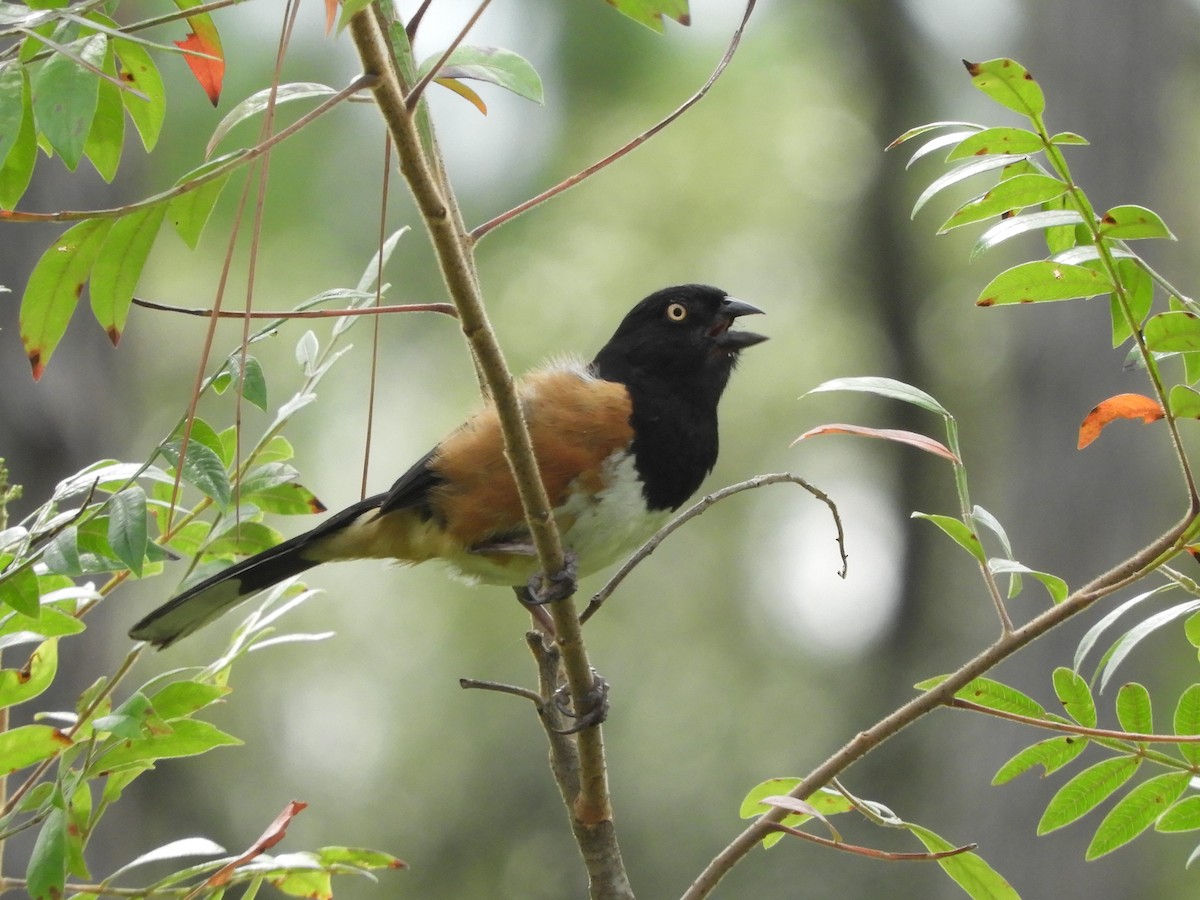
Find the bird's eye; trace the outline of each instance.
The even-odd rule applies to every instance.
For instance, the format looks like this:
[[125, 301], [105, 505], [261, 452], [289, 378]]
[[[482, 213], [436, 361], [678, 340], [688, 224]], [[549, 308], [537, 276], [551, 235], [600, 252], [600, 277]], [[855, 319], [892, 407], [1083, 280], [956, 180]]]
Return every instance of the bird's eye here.
[[682, 303], [674, 302], [667, 306], [666, 311], [666, 317], [673, 322], [682, 322], [688, 317], [688, 309]]

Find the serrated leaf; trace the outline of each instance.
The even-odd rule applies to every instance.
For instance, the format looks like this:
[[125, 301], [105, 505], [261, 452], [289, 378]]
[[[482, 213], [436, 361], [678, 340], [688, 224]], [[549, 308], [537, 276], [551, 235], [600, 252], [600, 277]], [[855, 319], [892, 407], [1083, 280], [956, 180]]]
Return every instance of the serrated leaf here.
[[1189, 773], [1176, 772], [1163, 774], [1152, 778], [1134, 788], [1113, 807], [1101, 822], [1084, 856], [1090, 861], [1109, 853], [1132, 840], [1147, 828], [1174, 803], [1186, 788], [1190, 779]]
[[96, 259], [112, 225], [112, 220], [87, 219], [71, 227], [42, 255], [31, 274], [21, 303], [20, 318], [21, 337], [35, 380], [39, 379], [45, 367], [65, 332]]
[[177, 719], [171, 723], [172, 731], [115, 745], [101, 756], [96, 765], [97, 771], [108, 772], [125, 766], [154, 761], [163, 758], [174, 758], [200, 754], [221, 746], [240, 745], [241, 741], [206, 722], [189, 719]]
[[1193, 313], [1184, 311], [1171, 311], [1155, 315], [1146, 321], [1143, 331], [1143, 335], [1148, 348], [1155, 352], [1179, 352], [1200, 350], [1200, 318]]
[[992, 189], [959, 207], [938, 230], [939, 235], [955, 228], [1031, 206], [1056, 198], [1066, 192], [1068, 186], [1058, 178], [1040, 173], [1018, 175], [1000, 182]]
[[[544, 102], [542, 82], [536, 71], [528, 61], [514, 52], [498, 47], [476, 46], [460, 46], [453, 51], [446, 63], [438, 72], [438, 78], [478, 80], [499, 86], [523, 98], [539, 104]], [[418, 71], [418, 77], [423, 77], [440, 58], [439, 54], [424, 61]]]
[[137, 577], [141, 577], [143, 562], [146, 554], [148, 541], [147, 524], [147, 507], [145, 491], [135, 484], [121, 491], [110, 499], [109, 508], [108, 542], [117, 556]]
[[33, 81], [33, 110], [38, 129], [69, 169], [74, 171], [82, 157], [84, 146], [98, 105], [99, 76], [82, 65], [81, 60], [99, 70], [103, 65], [107, 46], [107, 37], [102, 34], [95, 34], [64, 45], [71, 55], [56, 52], [44, 63]]
[[1088, 743], [1088, 739], [1081, 736], [1064, 735], [1042, 741], [1024, 749], [1012, 757], [998, 770], [991, 783], [995, 785], [1003, 784], [1038, 765], [1043, 767], [1042, 777], [1047, 776], [1073, 760], [1084, 750]]
[[[266, 110], [269, 104], [273, 89], [267, 88], [253, 94], [233, 107], [222, 119], [215, 129], [205, 148], [205, 158], [209, 157], [220, 142], [236, 125]], [[312, 82], [299, 82], [278, 85], [274, 91], [276, 107], [289, 102], [314, 97], [324, 97], [338, 93], [335, 89], [326, 85]]]
[[117, 220], [112, 226], [97, 257], [91, 276], [89, 292], [93, 313], [115, 347], [124, 330], [134, 291], [167, 210], [167, 204], [159, 203], [133, 212]]
[[121, 98], [147, 152], [152, 151], [157, 142], [165, 116], [166, 98], [163, 80], [148, 50], [140, 44], [130, 40], [114, 39], [113, 44], [120, 65], [119, 76], [123, 82], [132, 87], [135, 91], [121, 91]]
[[1100, 686], [1101, 692], [1120, 664], [1141, 641], [1154, 631], [1200, 608], [1200, 600], [1193, 600], [1161, 611], [1141, 622], [1120, 638], [1110, 652], [1100, 678]]
[[978, 63], [963, 61], [975, 87], [1000, 104], [1020, 114], [1038, 120], [1046, 107], [1042, 89], [1025, 68], [1012, 59], [1000, 58]]
[[[195, 440], [189, 443], [182, 471], [184, 479], [217, 503], [221, 509], [228, 508], [232, 498], [232, 488], [224, 465], [217, 453]], [[172, 441], [162, 448], [163, 453], [173, 466], [179, 467], [180, 441]]]
[[815, 393], [837, 391], [853, 391], [871, 393], [893, 399], [904, 401], [946, 417], [951, 414], [933, 397], [924, 391], [902, 382], [888, 378], [868, 376], [831, 379], [808, 391], [804, 396]]
[[[1177, 704], [1173, 720], [1173, 727], [1175, 735], [1200, 735], [1200, 684], [1192, 684], [1183, 691]], [[1200, 765], [1200, 743], [1182, 743], [1177, 746], [1182, 757], [1194, 766]]]
[[1117, 695], [1116, 708], [1118, 719], [1123, 730], [1130, 733], [1153, 734], [1152, 707], [1149, 692], [1143, 685], [1135, 682], [1123, 684]]
[[1070, 209], [1061, 210], [1043, 210], [1010, 217], [992, 226], [982, 234], [972, 249], [970, 256], [971, 261], [1004, 241], [1031, 231], [1083, 222], [1082, 218], [1077, 211]]
[[0, 733], [0, 775], [6, 775], [56, 755], [71, 745], [71, 740], [58, 730], [48, 725], [33, 724], [22, 726]]
[[[1123, 286], [1135, 327], [1141, 327], [1152, 306], [1154, 289], [1152, 279], [1144, 267], [1137, 260], [1125, 258], [1116, 260], [1118, 280]], [[1113, 348], [1118, 347], [1132, 336], [1132, 331], [1118, 304], [1117, 296], [1114, 292], [1110, 299], [1113, 334]]]
[[0, 708], [7, 708], [30, 700], [44, 692], [51, 684], [57, 671], [58, 654], [57, 649], [57, 639], [50, 639], [41, 643], [30, 655], [21, 669], [0, 669]]
[[1175, 241], [1175, 237], [1158, 214], [1148, 208], [1136, 205], [1124, 205], [1112, 208], [1101, 217], [1099, 230], [1101, 237], [1125, 240], [1148, 238], [1163, 238]]
[[987, 559], [982, 545], [978, 538], [968, 526], [958, 519], [949, 516], [914, 512], [910, 517], [923, 519], [931, 522], [936, 525], [975, 558], [979, 562], [986, 565]]
[[1052, 678], [1056, 695], [1070, 717], [1083, 726], [1089, 728], [1096, 728], [1097, 720], [1096, 708], [1090, 688], [1085, 680], [1073, 670], [1063, 667], [1059, 667], [1054, 670]]
[[1024, 155], [1035, 153], [1043, 149], [1042, 137], [1026, 129], [1011, 127], [993, 127], [973, 134], [962, 141], [947, 157], [947, 162], [976, 156], [1007, 155], [1019, 154]]
[[1042, 835], [1076, 821], [1121, 788], [1135, 773], [1140, 764], [1140, 758], [1131, 756], [1120, 756], [1104, 760], [1077, 774], [1062, 787], [1051, 800], [1037, 827], [1037, 834]]
[[[963, 852], [939, 859], [937, 864], [974, 900], [1020, 900], [1019, 895], [1003, 877], [975, 852]], [[927, 829], [911, 823], [905, 823], [905, 827], [919, 839], [930, 852], [944, 852], [954, 849], [954, 845]]]
[[1006, 156], [979, 158], [960, 165], [936, 179], [924, 190], [915, 203], [911, 215], [912, 219], [935, 196], [942, 191], [967, 179], [983, 173], [996, 170], [1012, 164], [1013, 158]]
[[59, 900], [63, 897], [67, 870], [67, 848], [68, 816], [64, 809], [56, 807], [51, 809], [39, 832], [26, 869], [26, 889], [31, 900]]
[[1093, 296], [1112, 291], [1112, 285], [1104, 275], [1092, 269], [1053, 263], [1048, 261], [1034, 261], [1015, 266], [999, 274], [984, 288], [976, 302], [978, 306], [986, 306], [1073, 299]]
[[1174, 804], [1163, 813], [1155, 823], [1156, 830], [1166, 833], [1189, 831], [1200, 829], [1200, 796], [1192, 795]]

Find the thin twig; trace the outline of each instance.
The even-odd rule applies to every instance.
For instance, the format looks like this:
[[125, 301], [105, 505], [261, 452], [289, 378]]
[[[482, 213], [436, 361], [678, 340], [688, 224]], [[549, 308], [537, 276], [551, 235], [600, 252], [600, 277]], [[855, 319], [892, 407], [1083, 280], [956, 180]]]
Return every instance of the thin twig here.
[[535, 691], [519, 686], [484, 680], [465, 678], [459, 678], [460, 688], [467, 689], [476, 689], [508, 694], [528, 699], [540, 709], [544, 704], [543, 698]]
[[771, 822], [769, 830], [783, 833], [824, 846], [862, 856], [889, 861], [934, 861], [976, 850], [978, 845], [973, 843], [944, 851], [928, 852], [915, 852], [909, 853], [884, 851], [840, 842], [817, 836], [777, 822]]
[[1109, 739], [1134, 743], [1169, 743], [1173, 744], [1200, 743], [1200, 735], [1171, 735], [1144, 733], [1136, 733], [1088, 727], [1028, 716], [979, 704], [956, 697], [945, 703], [948, 707], [970, 711], [1067, 734], [1073, 734], [1102, 739]]
[[594, 615], [625, 578], [671, 534], [688, 521], [704, 512], [713, 505], [738, 493], [772, 484], [783, 483], [797, 484], [829, 507], [836, 529], [836, 539], [842, 564], [839, 576], [844, 578], [847, 572], [848, 560], [842, 523], [836, 505], [826, 494], [799, 476], [787, 472], [756, 476], [743, 482], [728, 486], [705, 496], [665, 525], [628, 559], [599, 591], [594, 595], [580, 618], [581, 622], [585, 622]]
[[673, 112], [614, 152], [534, 197], [499, 215], [475, 227], [470, 233], [471, 240], [476, 243], [495, 228], [503, 224], [580, 183], [620, 159], [671, 124], [706, 95], [731, 61], [738, 47], [744, 30], [757, 0], [747, 0], [743, 17], [733, 36], [723, 57], [716, 68], [701, 88]]
[[405, 101], [407, 107], [410, 112], [415, 111], [416, 106], [428, 85], [438, 74], [449, 58], [465, 38], [485, 10], [490, 4], [491, 0], [483, 0], [479, 6], [436, 62], [429, 70], [411, 89], [406, 96]]
[[341, 309], [277, 311], [216, 311], [206, 308], [187, 308], [164, 304], [133, 297], [134, 304], [145, 308], [194, 316], [239, 319], [297, 319], [362, 316], [374, 316], [396, 313], [421, 312], [435, 312], [457, 318], [457, 311], [453, 304], [444, 303], [413, 304]]

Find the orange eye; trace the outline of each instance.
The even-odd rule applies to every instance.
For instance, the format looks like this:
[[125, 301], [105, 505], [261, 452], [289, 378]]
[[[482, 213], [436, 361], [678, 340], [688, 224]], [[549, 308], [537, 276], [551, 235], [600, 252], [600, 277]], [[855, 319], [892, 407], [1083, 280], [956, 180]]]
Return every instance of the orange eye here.
[[677, 302], [672, 302], [666, 309], [666, 317], [673, 322], [682, 322], [688, 317], [688, 309], [681, 303]]

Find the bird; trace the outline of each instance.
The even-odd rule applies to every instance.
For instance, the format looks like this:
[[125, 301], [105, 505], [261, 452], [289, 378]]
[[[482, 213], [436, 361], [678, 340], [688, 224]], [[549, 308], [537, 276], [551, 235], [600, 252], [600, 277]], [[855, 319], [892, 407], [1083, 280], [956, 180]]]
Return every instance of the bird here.
[[[516, 387], [539, 469], [571, 566], [570, 581], [599, 570], [634, 551], [695, 493], [719, 456], [717, 406], [742, 350], [767, 340], [763, 335], [730, 327], [737, 318], [763, 311], [710, 285], [684, 284], [659, 290], [634, 305], [590, 363], [566, 356], [553, 360], [520, 379]], [[338, 560], [381, 558], [409, 565], [437, 559], [466, 581], [515, 587], [530, 602], [554, 598], [537, 596], [539, 565], [507, 459], [495, 407], [487, 404], [400, 475], [389, 490], [354, 503], [309, 531], [245, 559], [184, 590], [135, 624], [128, 635], [162, 649], [190, 634], [254, 594], [317, 565]]]

